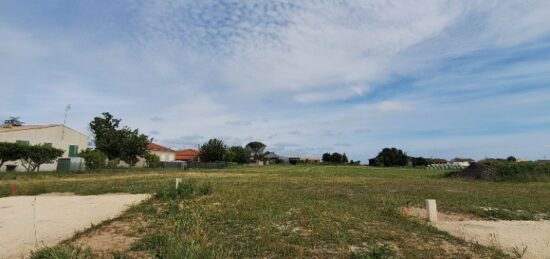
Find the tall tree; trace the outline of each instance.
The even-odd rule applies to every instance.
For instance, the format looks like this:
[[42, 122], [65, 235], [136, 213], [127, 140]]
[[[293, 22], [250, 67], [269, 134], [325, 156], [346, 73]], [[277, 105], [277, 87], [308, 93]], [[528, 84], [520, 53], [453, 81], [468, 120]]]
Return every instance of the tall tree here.
[[322, 156], [322, 161], [326, 163], [330, 163], [332, 162], [332, 158], [330, 153], [324, 153]]
[[347, 164], [348, 163], [348, 159], [345, 153], [343, 153], [342, 158], [342, 163]]
[[102, 113], [103, 117], [95, 117], [90, 123], [90, 128], [93, 134], [96, 150], [100, 151], [106, 155], [109, 160], [121, 159], [129, 165], [133, 166], [136, 164], [140, 157], [144, 157], [147, 153], [147, 146], [151, 141], [146, 134], [140, 134], [138, 129], [132, 129], [126, 126], [119, 129], [121, 120], [116, 118], [108, 112]]
[[147, 145], [151, 142], [147, 135], [140, 134], [138, 129], [132, 130], [128, 127], [124, 127], [119, 133], [121, 140], [121, 159], [129, 165], [133, 167], [139, 160], [139, 157], [145, 157], [148, 152]]
[[109, 112], [102, 113], [103, 117], [95, 117], [90, 123], [90, 128], [92, 132], [96, 150], [98, 150], [107, 155], [109, 160], [120, 158], [122, 154], [122, 138], [119, 132], [119, 126], [121, 119], [114, 118]]
[[255, 141], [248, 143], [246, 146], [247, 149], [249, 149], [255, 161], [261, 160], [262, 158], [263, 153], [266, 147], [266, 145], [258, 141]]
[[215, 138], [209, 140], [200, 147], [200, 157], [201, 161], [208, 162], [210, 162], [223, 161], [225, 152], [226, 151], [226, 147], [222, 140], [216, 139]]

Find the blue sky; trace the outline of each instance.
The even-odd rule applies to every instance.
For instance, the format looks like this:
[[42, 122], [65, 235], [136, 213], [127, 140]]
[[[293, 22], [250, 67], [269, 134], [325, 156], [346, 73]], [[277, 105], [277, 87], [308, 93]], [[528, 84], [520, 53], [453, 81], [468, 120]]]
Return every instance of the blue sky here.
[[352, 1], [323, 0], [305, 1], [50, 1], [0, 1], [0, 87], [3, 99], [0, 103], [0, 117], [19, 116], [28, 124], [62, 123], [65, 105], [73, 106], [68, 115], [68, 126], [87, 133], [87, 122], [105, 110], [123, 119], [123, 124], [138, 128], [162, 144], [175, 148], [193, 147], [212, 137], [222, 138], [230, 145], [259, 140], [267, 144], [269, 149], [285, 155], [319, 155], [325, 152], [346, 152], [351, 159], [366, 161], [385, 146], [401, 147], [411, 155], [450, 158], [458, 156], [475, 158], [515, 156], [528, 159], [542, 159], [550, 154], [550, 1], [538, 1]]

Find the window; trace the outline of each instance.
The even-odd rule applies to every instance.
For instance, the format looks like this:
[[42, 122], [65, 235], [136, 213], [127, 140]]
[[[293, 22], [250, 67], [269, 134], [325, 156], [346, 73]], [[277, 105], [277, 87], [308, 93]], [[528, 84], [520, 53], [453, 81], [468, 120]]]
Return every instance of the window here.
[[29, 145], [29, 141], [22, 140], [18, 140], [17, 139], [16, 144], [28, 146]]
[[52, 143], [44, 143], [43, 146], [47, 147], [51, 147], [49, 148], [53, 147]]
[[76, 145], [70, 145], [69, 148], [69, 157], [76, 157], [78, 153], [78, 146]]

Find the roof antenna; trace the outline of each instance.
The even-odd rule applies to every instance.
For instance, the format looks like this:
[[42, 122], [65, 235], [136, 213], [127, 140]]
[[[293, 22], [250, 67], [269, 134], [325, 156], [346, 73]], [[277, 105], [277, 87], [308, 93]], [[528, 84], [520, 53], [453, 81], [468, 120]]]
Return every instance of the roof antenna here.
[[70, 104], [69, 104], [65, 107], [64, 122], [63, 120], [62, 135], [62, 141], [64, 138], [64, 131], [67, 119], [67, 116], [68, 112], [71, 108]]

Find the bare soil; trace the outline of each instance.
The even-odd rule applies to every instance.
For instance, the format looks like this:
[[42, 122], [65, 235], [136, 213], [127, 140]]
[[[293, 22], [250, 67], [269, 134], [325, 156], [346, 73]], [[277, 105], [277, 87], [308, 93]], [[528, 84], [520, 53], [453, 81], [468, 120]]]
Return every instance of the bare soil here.
[[[65, 193], [59, 196], [46, 195], [32, 196], [20, 196], [0, 198], [0, 258], [20, 258], [28, 256], [31, 251], [46, 246], [51, 246], [74, 235], [75, 232], [84, 230], [103, 221], [113, 218], [119, 215], [130, 206], [146, 199], [150, 196], [146, 194], [131, 195], [127, 194], [93, 195], [87, 196], [74, 196]], [[124, 240], [119, 238], [113, 241], [115, 242]]]

